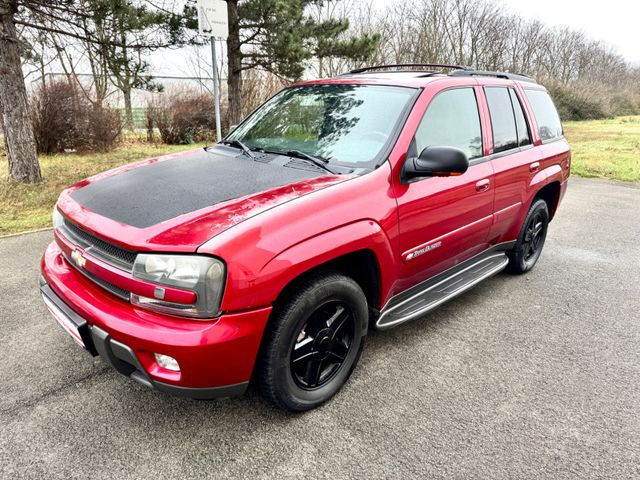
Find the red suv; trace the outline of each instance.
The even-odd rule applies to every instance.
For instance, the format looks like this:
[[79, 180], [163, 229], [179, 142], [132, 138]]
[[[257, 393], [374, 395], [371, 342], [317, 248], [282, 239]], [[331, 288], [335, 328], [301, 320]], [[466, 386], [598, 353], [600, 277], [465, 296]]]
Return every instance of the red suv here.
[[383, 330], [417, 318], [504, 268], [520, 274], [533, 268], [541, 253], [549, 224], [565, 191], [570, 169], [570, 150], [548, 91], [526, 76], [437, 65], [402, 65], [360, 69], [334, 78], [298, 83], [281, 91], [259, 108], [221, 142], [211, 147], [139, 162], [85, 180], [62, 192], [54, 212], [55, 239], [41, 261], [41, 292], [49, 310], [78, 344], [136, 381], [165, 392], [200, 398], [241, 394], [253, 378], [261, 393], [277, 407], [296, 412], [314, 408], [335, 395], [358, 363], [369, 327]]

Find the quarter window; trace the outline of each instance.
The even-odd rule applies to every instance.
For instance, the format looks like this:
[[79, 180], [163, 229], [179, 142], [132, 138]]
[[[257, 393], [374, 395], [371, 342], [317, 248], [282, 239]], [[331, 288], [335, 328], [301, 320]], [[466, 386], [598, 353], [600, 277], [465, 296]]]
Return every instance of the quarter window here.
[[563, 133], [559, 116], [551, 98], [547, 91], [537, 90], [525, 89], [525, 93], [530, 103], [537, 122], [540, 136], [543, 141], [549, 141], [561, 137]]
[[498, 87], [487, 87], [485, 91], [489, 109], [493, 135], [494, 153], [506, 151], [518, 147], [518, 137], [514, 112], [508, 88]]
[[444, 91], [433, 98], [415, 134], [416, 149], [418, 154], [427, 147], [434, 146], [449, 146], [461, 149], [471, 159], [482, 156], [482, 141], [479, 114], [475, 93], [472, 88], [458, 88]]

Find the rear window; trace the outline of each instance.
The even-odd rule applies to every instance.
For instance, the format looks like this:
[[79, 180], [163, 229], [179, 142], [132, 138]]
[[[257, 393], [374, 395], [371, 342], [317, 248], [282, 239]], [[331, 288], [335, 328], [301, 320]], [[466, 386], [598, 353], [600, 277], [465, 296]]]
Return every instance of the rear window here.
[[525, 89], [525, 93], [532, 108], [537, 122], [540, 136], [543, 141], [549, 141], [561, 137], [563, 133], [559, 116], [550, 96], [547, 91]]
[[499, 87], [484, 88], [489, 108], [493, 135], [494, 153], [497, 153], [513, 149], [518, 147], [518, 138], [514, 113], [510, 96], [507, 88]]

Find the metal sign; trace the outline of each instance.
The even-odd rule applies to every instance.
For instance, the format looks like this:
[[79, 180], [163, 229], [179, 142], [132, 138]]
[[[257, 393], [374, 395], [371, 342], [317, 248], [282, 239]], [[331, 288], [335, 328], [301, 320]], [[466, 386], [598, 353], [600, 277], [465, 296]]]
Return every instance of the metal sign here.
[[228, 37], [228, 21], [227, 2], [223, 0], [198, 0], [197, 4], [199, 33], [204, 36], [225, 39]]

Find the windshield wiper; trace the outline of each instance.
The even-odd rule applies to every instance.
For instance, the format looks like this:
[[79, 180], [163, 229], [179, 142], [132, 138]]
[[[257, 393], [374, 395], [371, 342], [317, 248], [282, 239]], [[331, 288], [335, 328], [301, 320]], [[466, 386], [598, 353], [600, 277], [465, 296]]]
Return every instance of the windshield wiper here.
[[330, 173], [335, 174], [327, 165], [329, 162], [329, 160], [320, 157], [316, 157], [299, 150], [290, 150], [283, 153], [288, 156], [306, 160], [321, 168]]
[[244, 154], [250, 158], [255, 159], [256, 156], [254, 154], [250, 148], [248, 147], [243, 143], [238, 140], [229, 140], [227, 141], [223, 141], [219, 143], [223, 143], [222, 144], [241, 149], [243, 153]]

